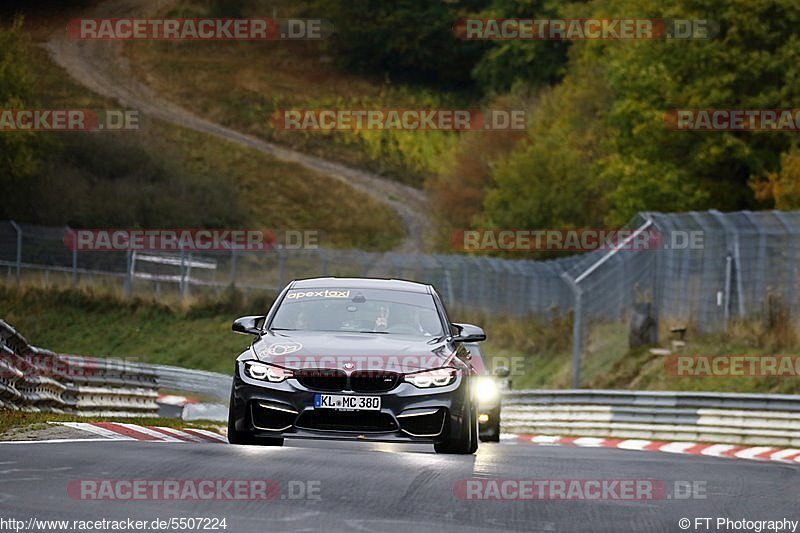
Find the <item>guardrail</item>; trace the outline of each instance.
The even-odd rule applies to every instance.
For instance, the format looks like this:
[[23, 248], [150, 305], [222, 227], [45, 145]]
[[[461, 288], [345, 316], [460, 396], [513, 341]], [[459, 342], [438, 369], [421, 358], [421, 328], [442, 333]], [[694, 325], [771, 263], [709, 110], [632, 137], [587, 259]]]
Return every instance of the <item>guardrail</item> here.
[[753, 445], [800, 446], [800, 396], [789, 395], [651, 391], [600, 390], [531, 390], [509, 391], [504, 394], [501, 418], [502, 432], [522, 434], [553, 435], [704, 442]]
[[25, 338], [10, 325], [0, 319], [0, 406], [7, 409], [38, 412], [42, 411], [75, 414], [85, 416], [153, 416], [158, 414], [157, 396], [158, 376], [156, 370], [145, 368], [135, 368], [123, 361], [62, 355], [30, 345]]
[[[229, 400], [232, 382], [232, 375], [207, 371], [195, 370], [173, 366], [142, 363], [128, 363], [131, 367], [156, 372], [158, 387], [160, 391], [191, 393], [213, 400], [217, 400], [227, 405]], [[230, 364], [233, 365], [233, 359]]]

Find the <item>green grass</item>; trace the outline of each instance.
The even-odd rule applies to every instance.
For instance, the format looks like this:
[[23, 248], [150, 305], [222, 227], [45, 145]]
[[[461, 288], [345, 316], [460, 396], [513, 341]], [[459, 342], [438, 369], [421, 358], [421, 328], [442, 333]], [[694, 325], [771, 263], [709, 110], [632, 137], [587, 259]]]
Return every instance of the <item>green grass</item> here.
[[[44, 428], [50, 422], [110, 422], [119, 421], [119, 419], [103, 417], [85, 417], [48, 413], [33, 413], [4, 410], [0, 409], [0, 436], [13, 429], [22, 428], [35, 429]], [[180, 429], [181, 428], [203, 429], [218, 432], [220, 426], [218, 422], [208, 421], [186, 421], [179, 419], [151, 417], [134, 417], [123, 419], [127, 423], [148, 426], [160, 426]]]
[[183, 366], [228, 374], [232, 371], [235, 359], [248, 346], [250, 338], [230, 331], [232, 321], [240, 315], [265, 312], [266, 302], [254, 302], [251, 308], [244, 303], [240, 310], [196, 302], [186, 306], [169, 306], [151, 299], [136, 299], [129, 301], [111, 294], [91, 290], [55, 289], [47, 290], [33, 287], [15, 288], [0, 285], [0, 316], [20, 331], [31, 344], [61, 353], [103, 357], [131, 358], [136, 361]]
[[[667, 367], [665, 356], [650, 353], [650, 347], [628, 348], [628, 328], [625, 323], [593, 324], [585, 340], [581, 371], [581, 386], [585, 388], [606, 389], [701, 391], [800, 394], [800, 381], [795, 377], [677, 377]], [[472, 311], [456, 314], [457, 320], [483, 324], [489, 337], [482, 351], [505, 365], [511, 363], [513, 389], [560, 389], [571, 388], [572, 361], [571, 348], [572, 322], [570, 317], [559, 317], [556, 313], [547, 321], [534, 318], [522, 319], [506, 316], [492, 316]], [[701, 335], [690, 330], [682, 354], [691, 356], [742, 355], [800, 355], [800, 345], [793, 329], [780, 321], [772, 326], [757, 320], [732, 325], [728, 332], [712, 335]], [[663, 346], [669, 345], [669, 332], [662, 332]]]
[[[706, 377], [678, 377], [668, 368], [666, 356], [653, 354], [646, 348], [638, 348], [626, 352], [611, 363], [602, 375], [598, 375], [586, 381], [593, 388], [608, 388], [656, 390], [705, 391], [728, 392], [749, 392], [787, 394], [800, 394], [800, 381], [795, 377], [710, 376]], [[716, 335], [689, 339], [681, 355], [709, 357], [723, 355], [750, 356], [783, 355], [800, 356], [800, 346], [790, 346], [777, 351], [765, 346], [758, 346], [728, 335]]]

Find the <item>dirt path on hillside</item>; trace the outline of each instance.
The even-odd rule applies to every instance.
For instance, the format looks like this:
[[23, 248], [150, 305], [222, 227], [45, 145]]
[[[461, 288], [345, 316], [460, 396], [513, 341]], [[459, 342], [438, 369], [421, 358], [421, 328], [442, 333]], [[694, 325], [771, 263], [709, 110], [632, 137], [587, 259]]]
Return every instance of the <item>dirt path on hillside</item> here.
[[[46, 45], [51, 58], [80, 83], [98, 94], [116, 100], [124, 107], [138, 109], [140, 113], [180, 126], [216, 136], [251, 147], [281, 160], [295, 163], [346, 183], [355, 189], [388, 205], [398, 213], [404, 223], [407, 235], [403, 242], [393, 251], [408, 253], [424, 251], [424, 236], [428, 231], [430, 219], [427, 214], [427, 198], [423, 191], [380, 176], [264, 141], [253, 136], [236, 131], [199, 117], [163, 97], [132, 74], [127, 60], [121, 52], [120, 43], [99, 41], [79, 41], [68, 37], [63, 27], [52, 34]], [[141, 16], [167, 5], [169, 1], [123, 0], [109, 0], [85, 13], [86, 17], [114, 17]]]

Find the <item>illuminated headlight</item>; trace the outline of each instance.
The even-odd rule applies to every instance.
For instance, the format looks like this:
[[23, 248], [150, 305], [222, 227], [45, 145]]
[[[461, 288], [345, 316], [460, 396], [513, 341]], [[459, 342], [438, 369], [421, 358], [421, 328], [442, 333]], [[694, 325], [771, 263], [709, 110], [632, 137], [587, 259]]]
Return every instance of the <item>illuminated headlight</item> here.
[[456, 379], [457, 371], [453, 368], [441, 368], [433, 370], [420, 372], [405, 375], [403, 379], [419, 388], [442, 387], [452, 384]]
[[499, 389], [496, 383], [492, 378], [486, 377], [476, 377], [475, 380], [475, 396], [479, 403], [490, 403], [496, 401], [499, 396]]
[[264, 380], [275, 383], [284, 381], [286, 379], [293, 377], [292, 371], [281, 367], [257, 362], [247, 362], [245, 365], [246, 372], [249, 377], [259, 380]]

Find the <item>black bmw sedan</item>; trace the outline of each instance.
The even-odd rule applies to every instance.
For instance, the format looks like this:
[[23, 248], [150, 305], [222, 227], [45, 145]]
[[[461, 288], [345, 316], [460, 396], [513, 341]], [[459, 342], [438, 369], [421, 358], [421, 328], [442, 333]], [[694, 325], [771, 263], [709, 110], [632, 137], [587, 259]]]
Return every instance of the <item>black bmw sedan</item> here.
[[473, 378], [477, 373], [463, 344], [486, 340], [485, 332], [476, 326], [451, 323], [439, 295], [431, 285], [399, 280], [348, 278], [321, 278], [293, 281], [283, 290], [266, 316], [246, 316], [235, 320], [232, 330], [256, 336], [249, 348], [239, 355], [236, 364], [229, 408], [228, 438], [231, 443], [281, 446], [286, 438], [309, 438], [432, 443], [438, 453], [472, 454], [477, 450], [479, 437]]

